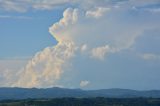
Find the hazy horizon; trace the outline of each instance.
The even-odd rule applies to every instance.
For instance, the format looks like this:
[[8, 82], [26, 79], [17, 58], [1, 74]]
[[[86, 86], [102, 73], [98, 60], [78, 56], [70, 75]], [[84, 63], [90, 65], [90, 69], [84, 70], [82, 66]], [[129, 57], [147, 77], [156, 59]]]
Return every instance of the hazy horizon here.
[[11, 87], [34, 88], [46, 88], [55, 87], [70, 88], [93, 89], [104, 89], [117, 88], [139, 90], [160, 90], [160, 85], [157, 83], [160, 82], [160, 5], [160, 0], [81, 0], [36, 0], [38, 1], [30, 0], [0, 0], [0, 87]]

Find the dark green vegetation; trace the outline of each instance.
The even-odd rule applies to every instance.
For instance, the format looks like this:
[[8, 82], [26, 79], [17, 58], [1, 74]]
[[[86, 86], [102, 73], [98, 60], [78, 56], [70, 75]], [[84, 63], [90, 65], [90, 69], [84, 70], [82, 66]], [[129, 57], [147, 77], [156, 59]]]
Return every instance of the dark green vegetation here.
[[159, 99], [151, 98], [103, 98], [99, 97], [101, 98], [63, 98], [47, 99], [34, 99], [18, 100], [8, 100], [2, 101], [0, 102], [0, 106], [160, 106], [160, 97]]
[[36, 88], [0, 88], [0, 106], [160, 106], [160, 90], [140, 91], [125, 89], [111, 89], [91, 90], [71, 89], [62, 88], [58, 88], [57, 87], [53, 88], [40, 89]]
[[26, 99], [31, 98], [35, 99], [44, 98], [61, 98], [66, 97], [81, 98], [98, 97], [115, 98], [135, 98], [139, 97], [150, 98], [150, 97], [155, 98], [160, 98], [160, 90], [156, 90], [142, 91], [133, 90], [125, 89], [109, 89], [91, 90], [87, 90], [75, 89], [59, 88], [55, 87], [53, 88], [40, 89], [36, 88], [0, 88], [0, 100], [13, 99], [19, 100], [20, 99]]

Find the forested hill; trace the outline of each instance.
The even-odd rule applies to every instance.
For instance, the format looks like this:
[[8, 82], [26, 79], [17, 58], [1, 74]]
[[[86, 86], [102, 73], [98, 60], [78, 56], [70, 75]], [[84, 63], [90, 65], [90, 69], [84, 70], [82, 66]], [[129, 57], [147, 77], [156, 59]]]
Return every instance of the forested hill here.
[[54, 98], [71, 97], [85, 98], [88, 97], [99, 97], [116, 98], [128, 98], [141, 97], [145, 97], [160, 98], [160, 90], [141, 91], [140, 91], [125, 89], [110, 89], [92, 90], [88, 90], [74, 89], [70, 89], [54, 87], [54, 88], [39, 89], [37, 88], [0, 88], [0, 100], [9, 99], [19, 99], [36, 98]]

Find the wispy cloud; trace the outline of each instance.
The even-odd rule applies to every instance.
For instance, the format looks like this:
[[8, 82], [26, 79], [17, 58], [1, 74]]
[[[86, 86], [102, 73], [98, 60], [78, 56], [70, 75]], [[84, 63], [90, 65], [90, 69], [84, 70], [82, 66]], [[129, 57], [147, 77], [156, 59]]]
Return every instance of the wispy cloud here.
[[0, 57], [0, 60], [28, 60], [32, 58], [32, 56], [17, 56], [13, 57]]
[[85, 80], [84, 80], [80, 82], [80, 87], [85, 87], [89, 85], [91, 83], [89, 81]]
[[160, 1], [156, 0], [140, 0], [142, 1], [136, 0], [100, 0], [102, 1], [96, 0], [0, 0], [0, 9], [7, 11], [14, 11], [21, 12], [25, 12], [31, 9], [42, 10], [51, 10], [58, 7], [71, 6], [69, 5], [75, 6], [79, 5], [79, 7], [86, 9], [86, 8], [101, 7], [117, 7], [124, 6], [124, 4], [128, 4], [127, 5], [126, 7], [133, 6], [144, 6], [144, 5], [157, 3]]
[[110, 45], [106, 45], [106, 46], [95, 48], [93, 49], [91, 53], [93, 58], [96, 58], [102, 60], [104, 59], [106, 54], [111, 52], [111, 50], [109, 46]]
[[144, 53], [146, 54], [142, 54], [139, 56], [146, 60], [160, 60], [160, 55], [155, 54], [151, 53]]
[[0, 8], [6, 11], [14, 11], [21, 12], [25, 12], [30, 9], [43, 10], [50, 10], [56, 7], [63, 6], [61, 5], [69, 4], [70, 2], [70, 0], [0, 0]]
[[23, 19], [28, 20], [33, 19], [33, 17], [23, 16], [17, 16], [5, 15], [0, 15], [0, 18], [5, 19]]
[[28, 3], [27, 1], [29, 0], [22, 0], [24, 1], [20, 0], [0, 0], [0, 9], [2, 9], [8, 11], [13, 11], [22, 12], [26, 12], [28, 8], [28, 5], [27, 7]]
[[108, 11], [111, 9], [109, 8], [103, 8], [99, 7], [99, 8], [94, 9], [96, 10], [87, 11], [86, 14], [87, 17], [93, 17], [98, 18], [102, 16]]
[[156, 13], [160, 12], [160, 3], [156, 3], [152, 2], [154, 3], [147, 4], [140, 6], [139, 5], [137, 6], [138, 5], [133, 6], [133, 10], [134, 9], [138, 11], [145, 11], [149, 12]]
[[18, 76], [17, 75], [17, 74], [19, 71], [20, 70], [26, 65], [29, 59], [0, 59], [0, 83], [1, 87], [11, 87], [14, 81], [15, 83], [16, 81], [16, 79], [20, 77]]

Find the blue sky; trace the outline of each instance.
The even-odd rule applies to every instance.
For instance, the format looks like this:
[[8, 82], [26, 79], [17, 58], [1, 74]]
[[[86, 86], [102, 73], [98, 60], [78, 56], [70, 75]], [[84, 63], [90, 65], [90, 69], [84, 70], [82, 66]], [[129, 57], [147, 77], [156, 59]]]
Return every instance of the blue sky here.
[[115, 88], [124, 88], [141, 90], [156, 89], [160, 89], [160, 86], [156, 83], [160, 81], [159, 74], [160, 76], [160, 29], [160, 4], [159, 0], [150, 0], [146, 1], [132, 0], [114, 0], [116, 1], [108, 0], [90, 0], [84, 1], [74, 0], [26, 0], [22, 1], [18, 0], [0, 0], [0, 81], [0, 86], [19, 87], [37, 87], [42, 88], [58, 86], [61, 87], [73, 88], [92, 89]]
[[[0, 46], [3, 50], [0, 55], [0, 58], [17, 57], [28, 57], [32, 56], [38, 51], [39, 51], [48, 46], [55, 45], [56, 43], [55, 39], [50, 35], [48, 31], [48, 27], [52, 25], [52, 23], [53, 23], [60, 19], [62, 16], [61, 12], [64, 12], [61, 10], [55, 10], [51, 11], [35, 11], [37, 12], [32, 11], [23, 13], [11, 12], [6, 11], [5, 14], [3, 11], [1, 15], [2, 16], [9, 16], [8, 18], [2, 17], [0, 19], [1, 27], [0, 25], [1, 37]], [[19, 19], [18, 17], [23, 17]]]

